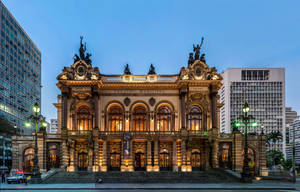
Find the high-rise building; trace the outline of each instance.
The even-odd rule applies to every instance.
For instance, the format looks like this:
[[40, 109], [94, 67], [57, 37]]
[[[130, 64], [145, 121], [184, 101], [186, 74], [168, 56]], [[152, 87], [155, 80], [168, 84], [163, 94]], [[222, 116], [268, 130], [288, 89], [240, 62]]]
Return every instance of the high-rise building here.
[[[251, 109], [249, 115], [252, 115], [258, 123], [259, 127], [249, 127], [248, 132], [253, 132], [260, 133], [262, 130], [266, 134], [277, 131], [281, 132], [283, 137], [282, 141], [272, 142], [268, 145], [268, 149], [276, 149], [281, 150], [285, 155], [285, 142], [286, 138], [284, 137], [285, 133], [285, 68], [229, 68], [222, 74], [223, 78], [223, 86], [219, 91], [221, 103], [223, 103], [220, 112], [220, 132], [229, 133], [232, 131], [232, 122], [236, 121], [242, 113], [242, 106], [247, 101]], [[243, 124], [241, 124], [241, 132], [244, 129]]]
[[[295, 146], [295, 160], [297, 164], [300, 163], [300, 119], [296, 119], [294, 122], [289, 125], [290, 134], [289, 135], [289, 144], [286, 149], [286, 153], [287, 159], [292, 159], [293, 151], [293, 146]], [[295, 140], [295, 144], [293, 143]]]
[[57, 133], [58, 125], [57, 119], [51, 119], [50, 122], [50, 126], [48, 131], [46, 132], [51, 133]]
[[292, 124], [297, 117], [297, 113], [296, 111], [292, 111], [292, 108], [290, 107], [286, 107], [286, 142], [288, 145], [289, 141], [289, 128], [290, 124]]
[[1, 49], [0, 54], [0, 116], [3, 116], [11, 122], [15, 126], [21, 129], [23, 134], [31, 134], [34, 128], [25, 128], [24, 123], [31, 114], [33, 105], [36, 101], [40, 106], [41, 100], [41, 54], [39, 50], [2, 2], [0, 0], [0, 21], [1, 25], [0, 48]]

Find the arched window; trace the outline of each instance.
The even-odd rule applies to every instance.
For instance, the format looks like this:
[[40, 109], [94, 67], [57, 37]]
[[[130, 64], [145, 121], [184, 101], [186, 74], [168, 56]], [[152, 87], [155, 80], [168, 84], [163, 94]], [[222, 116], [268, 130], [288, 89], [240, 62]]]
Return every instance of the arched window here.
[[33, 162], [34, 156], [34, 149], [32, 148], [27, 148], [24, 152], [23, 161], [24, 165], [23, 163], [23, 168], [24, 172], [32, 172], [32, 169], [34, 165], [34, 160]]
[[132, 115], [132, 131], [147, 131], [148, 129], [148, 124], [147, 111], [145, 107], [141, 106], [138, 106], [134, 108]]
[[202, 131], [202, 111], [199, 106], [194, 106], [190, 108], [188, 116], [188, 126], [190, 131]]
[[109, 108], [108, 115], [108, 130], [111, 131], [122, 131], [123, 129], [123, 111], [121, 107], [119, 106], [113, 106]]
[[173, 130], [172, 123], [172, 117], [171, 110], [166, 106], [162, 106], [158, 108], [156, 115], [156, 131], [171, 131]]
[[92, 130], [92, 116], [88, 107], [86, 106], [81, 106], [77, 111], [77, 129], [81, 131], [84, 130]]

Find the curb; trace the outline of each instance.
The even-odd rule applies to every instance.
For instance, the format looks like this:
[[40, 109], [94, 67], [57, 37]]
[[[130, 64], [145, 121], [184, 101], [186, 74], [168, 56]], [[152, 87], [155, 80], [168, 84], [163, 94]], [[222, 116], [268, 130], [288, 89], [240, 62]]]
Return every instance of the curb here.
[[134, 187], [132, 188], [0, 188], [2, 190], [46, 190], [54, 190], [52, 191], [59, 190], [232, 190], [236, 191], [245, 190], [249, 190], [253, 191], [260, 190], [273, 190], [271, 191], [277, 190], [275, 191], [284, 190], [296, 190], [296, 188], [294, 187], [284, 187], [274, 188], [260, 187], [246, 188], [248, 187], [242, 188], [231, 188], [233, 187], [225, 188], [198, 188], [173, 188], [168, 187], [154, 188]]

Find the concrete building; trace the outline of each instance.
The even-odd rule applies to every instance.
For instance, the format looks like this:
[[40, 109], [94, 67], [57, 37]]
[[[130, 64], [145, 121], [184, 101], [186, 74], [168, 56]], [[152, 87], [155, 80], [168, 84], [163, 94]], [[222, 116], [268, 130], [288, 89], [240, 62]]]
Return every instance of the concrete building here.
[[57, 119], [51, 119], [50, 122], [50, 126], [49, 131], [46, 132], [50, 133], [57, 133], [58, 128], [58, 124]]
[[[282, 142], [271, 143], [268, 147], [268, 149], [276, 149], [281, 150], [285, 155], [285, 147], [286, 139], [284, 136], [286, 131], [285, 122], [285, 68], [229, 68], [222, 74], [223, 78], [223, 85], [219, 91], [220, 99], [223, 106], [221, 107], [220, 118], [221, 124], [220, 131], [224, 133], [230, 133], [232, 130], [232, 122], [239, 119], [238, 118], [242, 113], [242, 106], [247, 101], [251, 110], [250, 115], [254, 116], [259, 126], [255, 128], [249, 127], [249, 132], [253, 132], [260, 133], [263, 127], [264, 134], [267, 134], [273, 131], [280, 131], [284, 137]], [[241, 132], [245, 128], [241, 125]]]
[[33, 128], [25, 128], [24, 123], [31, 114], [32, 112], [32, 107], [35, 102], [41, 103], [41, 54], [39, 50], [30, 38], [2, 2], [0, 0], [0, 21], [1, 25], [0, 48], [0, 103], [0, 116], [4, 116], [7, 119], [14, 125], [23, 130], [20, 133], [29, 134], [32, 132]]
[[[41, 53], [13, 16], [0, 0], [0, 34], [0, 94], [0, 115], [11, 122], [12, 124], [20, 134], [30, 134], [34, 128], [25, 128], [24, 123], [29, 116], [31, 115], [33, 103], [38, 102], [40, 105], [41, 91]], [[11, 134], [2, 134], [0, 137], [0, 169], [6, 167], [10, 168], [12, 160], [11, 141]]]
[[286, 107], [286, 144], [289, 144], [289, 128], [290, 124], [292, 124], [297, 117], [297, 113], [296, 111], [292, 111], [292, 108], [290, 107]]
[[[76, 171], [116, 171], [127, 172], [138, 171], [157, 172], [162, 171], [187, 172], [217, 168], [228, 168], [242, 172], [244, 136], [239, 131], [232, 134], [219, 134], [219, 111], [221, 106], [219, 102], [218, 91], [221, 86], [222, 77], [214, 67], [209, 67], [206, 63], [203, 55], [199, 59], [199, 49], [195, 51], [195, 57], [192, 52], [187, 66], [181, 68], [179, 74], [171, 75], [156, 75], [154, 68], [150, 68], [148, 75], [132, 75], [127, 68], [122, 75], [109, 75], [101, 74], [98, 68], [91, 65], [89, 54], [85, 54], [85, 47], [81, 41], [80, 52], [80, 57], [75, 53], [74, 62], [70, 67], [65, 67], [57, 77], [57, 85], [61, 92], [56, 103], [58, 128], [57, 134], [49, 134], [41, 132], [38, 134], [39, 166], [43, 171], [59, 167], [71, 172]], [[33, 148], [34, 144], [32, 135], [13, 138], [13, 168], [31, 171], [32, 160], [34, 152]], [[251, 174], [267, 175], [265, 153], [265, 136], [249, 136], [249, 153]]]
[[286, 153], [287, 159], [292, 159], [293, 150], [293, 146], [294, 138], [295, 136], [295, 160], [297, 164], [300, 164], [300, 118], [299, 118], [294, 121], [294, 122], [290, 124], [289, 128], [290, 132], [289, 137], [289, 145], [287, 146]]

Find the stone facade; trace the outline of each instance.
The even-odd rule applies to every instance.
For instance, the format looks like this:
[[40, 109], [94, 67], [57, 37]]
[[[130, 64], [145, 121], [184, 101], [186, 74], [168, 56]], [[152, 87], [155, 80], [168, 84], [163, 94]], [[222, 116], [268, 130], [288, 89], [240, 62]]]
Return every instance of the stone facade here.
[[[222, 77], [217, 72], [215, 68], [211, 68], [202, 60], [196, 59], [189, 63], [188, 67], [182, 67], [178, 75], [106, 75], [100, 74], [99, 69], [81, 59], [76, 61], [69, 67], [65, 67], [62, 73], [58, 75], [58, 87], [61, 91], [56, 104], [58, 121], [58, 131], [55, 135], [42, 132], [38, 133], [38, 147], [39, 165], [42, 171], [46, 171], [54, 167], [59, 167], [69, 171], [176, 171], [186, 172], [216, 168], [228, 168], [241, 172], [243, 160], [243, 135], [239, 132], [228, 134], [219, 134], [219, 118], [220, 108], [218, 91], [221, 86]], [[32, 151], [28, 150], [34, 146], [34, 136], [19, 136], [13, 138], [13, 169], [19, 169], [30, 170]], [[251, 168], [254, 174], [266, 175], [265, 142], [265, 136], [249, 136], [249, 148]]]

